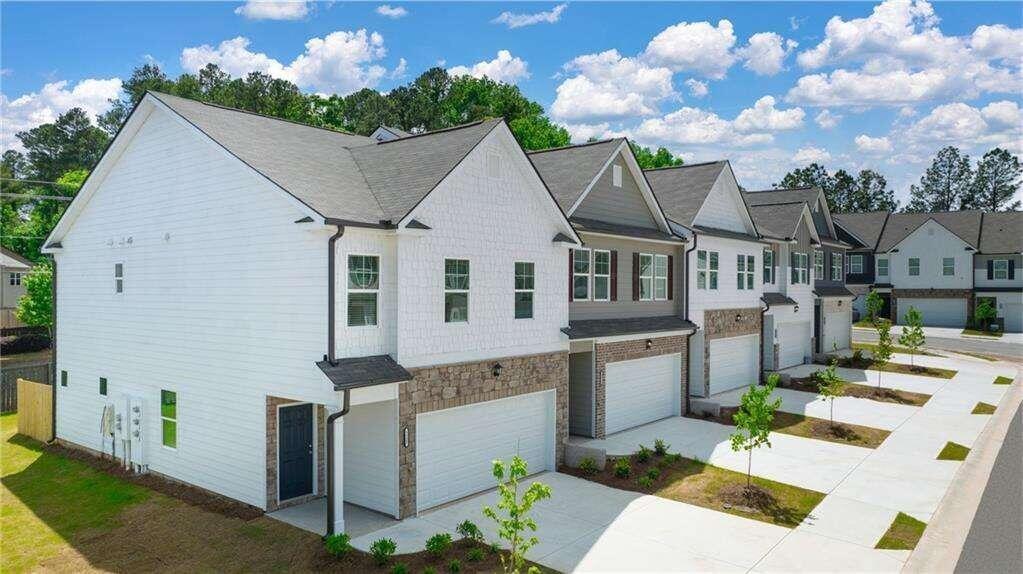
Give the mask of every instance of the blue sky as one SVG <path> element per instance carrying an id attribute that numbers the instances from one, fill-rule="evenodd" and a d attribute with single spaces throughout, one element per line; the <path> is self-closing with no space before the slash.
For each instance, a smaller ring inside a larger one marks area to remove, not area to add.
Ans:
<path id="1" fill-rule="evenodd" d="M 1021 153 L 1020 105 L 1023 88 L 1023 17 L 1018 3 L 933 3 L 892 0 L 882 3 L 619 3 L 607 2 L 425 3 L 338 2 L 330 3 L 3 3 L 0 7 L 0 57 L 4 147 L 16 144 L 12 133 L 51 119 L 76 104 L 98 114 L 134 67 L 153 60 L 172 76 L 213 61 L 235 74 L 257 69 L 294 81 L 307 91 L 347 93 L 366 86 L 387 90 L 438 64 L 455 73 L 485 74 L 516 84 L 579 140 L 625 134 L 645 145 L 663 145 L 691 161 L 730 158 L 743 185 L 766 188 L 790 168 L 817 160 L 832 170 L 873 168 L 885 175 L 902 199 L 940 146 L 958 145 L 977 157 L 996 145 Z"/>

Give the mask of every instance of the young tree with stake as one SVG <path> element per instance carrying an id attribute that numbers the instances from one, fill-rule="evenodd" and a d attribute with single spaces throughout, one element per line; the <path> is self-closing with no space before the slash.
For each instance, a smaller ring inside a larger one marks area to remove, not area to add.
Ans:
<path id="1" fill-rule="evenodd" d="M 869 318 L 872 324 L 876 324 L 877 315 L 883 307 L 883 301 L 880 295 L 875 291 L 871 291 L 866 298 L 866 306 Z"/>
<path id="2" fill-rule="evenodd" d="M 731 436 L 731 446 L 733 451 L 738 452 L 745 449 L 749 454 L 746 491 L 747 498 L 751 495 L 751 479 L 752 451 L 763 446 L 771 447 L 769 436 L 775 410 L 781 405 L 781 399 L 769 400 L 773 391 L 778 384 L 779 378 L 778 374 L 773 374 L 768 377 L 766 384 L 759 386 L 753 385 L 742 395 L 739 410 L 732 416 L 736 429 Z"/>
<path id="3" fill-rule="evenodd" d="M 836 369 L 838 362 L 838 358 L 833 358 L 831 362 L 827 368 L 817 373 L 818 385 L 818 393 L 822 400 L 830 401 L 830 426 L 835 427 L 833 414 L 835 398 L 842 396 L 846 383 L 846 381 L 837 374 Z"/>
<path id="4" fill-rule="evenodd" d="M 503 568 L 506 574 L 517 574 L 524 571 L 525 555 L 528 550 L 539 542 L 536 536 L 525 537 L 525 530 L 535 532 L 537 528 L 536 522 L 528 515 L 534 503 L 551 497 L 551 488 L 547 485 L 537 482 L 532 483 L 519 499 L 519 482 L 528 475 L 526 462 L 516 454 L 507 466 L 501 459 L 493 461 L 493 475 L 498 481 L 498 502 L 497 509 L 504 512 L 500 514 L 489 506 L 483 507 L 483 514 L 496 522 L 498 529 L 498 536 L 509 543 L 510 557 L 500 556 Z"/>
<path id="5" fill-rule="evenodd" d="M 881 389 L 881 379 L 884 367 L 890 359 L 893 353 L 893 349 L 891 337 L 891 325 L 887 322 L 882 322 L 877 325 L 878 339 L 872 354 L 873 360 L 873 364 L 878 370 L 878 392 L 880 395 Z"/>
<path id="6" fill-rule="evenodd" d="M 905 316 L 906 325 L 903 329 L 898 341 L 899 344 L 909 349 L 911 356 L 911 366 L 915 366 L 914 358 L 919 349 L 924 345 L 926 341 L 922 326 L 922 315 L 915 307 L 911 307 Z"/>

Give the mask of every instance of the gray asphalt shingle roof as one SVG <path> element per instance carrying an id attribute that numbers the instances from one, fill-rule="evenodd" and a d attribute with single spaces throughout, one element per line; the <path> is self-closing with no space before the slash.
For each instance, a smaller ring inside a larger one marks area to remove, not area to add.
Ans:
<path id="1" fill-rule="evenodd" d="M 670 219 L 687 226 L 692 226 L 698 212 L 726 165 L 726 161 L 712 162 L 667 168 L 645 170 L 644 173 L 652 189 L 666 216 Z"/>
<path id="2" fill-rule="evenodd" d="M 585 232 L 604 233 L 622 236 L 674 241 L 682 241 L 682 239 L 671 234 L 663 232 L 658 229 L 652 229 L 612 223 L 585 218 L 578 218 L 574 217 L 569 220 L 579 232 Z"/>
<path id="3" fill-rule="evenodd" d="M 332 364 L 326 361 L 320 361 L 315 363 L 334 385 L 335 390 L 342 390 L 412 380 L 412 375 L 389 355 L 377 355 L 373 356 L 344 358 L 337 360 Z"/>
<path id="4" fill-rule="evenodd" d="M 955 212 L 921 213 L 896 213 L 889 216 L 876 248 L 880 252 L 889 251 L 927 221 L 933 219 L 971 246 L 977 249 L 979 242 L 982 212 L 978 211 L 961 211 Z"/>
<path id="5" fill-rule="evenodd" d="M 379 143 L 370 138 L 297 123 L 155 92 L 149 93 L 242 161 L 325 218 L 374 225 L 384 222 L 396 223 L 427 195 L 501 120 L 496 119 Z"/>
<path id="6" fill-rule="evenodd" d="M 754 205 L 748 207 L 750 213 L 758 230 L 764 235 L 777 239 L 790 239 L 795 237 L 797 227 L 802 215 L 805 203 L 801 202 Z M 743 193 L 744 197 L 751 194 Z"/>
<path id="7" fill-rule="evenodd" d="M 614 152 L 621 144 L 624 138 L 617 138 L 609 140 L 546 150 L 530 152 L 529 157 L 561 208 L 567 212 L 572 207 Z"/>
<path id="8" fill-rule="evenodd" d="M 872 250 L 877 247 L 878 242 L 884 229 L 889 212 L 870 212 L 866 213 L 834 214 L 833 218 L 838 225 L 844 228 L 867 244 L 864 246 Z"/>
<path id="9" fill-rule="evenodd" d="M 744 193 L 744 198 L 749 206 L 753 206 L 784 203 L 803 202 L 810 208 L 813 221 L 818 235 L 823 238 L 833 239 L 830 229 L 827 224 L 826 215 L 820 210 L 814 211 L 814 206 L 820 196 L 820 189 L 808 187 L 806 188 L 778 189 L 755 191 Z"/>
<path id="10" fill-rule="evenodd" d="M 562 329 L 568 336 L 570 340 L 587 339 L 597 337 L 603 337 L 686 330 L 696 330 L 696 325 L 689 321 L 677 316 L 663 316 L 657 317 L 602 319 L 575 320 L 569 322 L 569 327 Z"/>
<path id="11" fill-rule="evenodd" d="M 0 267 L 14 269 L 28 269 L 34 266 L 32 262 L 15 252 L 2 247 L 0 247 Z"/>
<path id="12" fill-rule="evenodd" d="M 983 217 L 979 249 L 981 253 L 1003 254 L 1016 253 L 1023 253 L 1023 211 L 985 213 Z"/>

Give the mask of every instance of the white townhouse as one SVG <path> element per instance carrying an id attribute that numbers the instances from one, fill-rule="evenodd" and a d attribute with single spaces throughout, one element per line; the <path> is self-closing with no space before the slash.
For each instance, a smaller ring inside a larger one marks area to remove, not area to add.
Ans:
<path id="1" fill-rule="evenodd" d="M 133 112 L 48 239 L 46 249 L 56 260 L 56 436 L 64 443 L 113 454 L 140 470 L 158 473 L 270 511 L 326 495 L 330 530 L 344 531 L 347 503 L 401 518 L 492 486 L 491 459 L 522 455 L 533 472 L 556 469 L 567 436 L 568 294 L 564 263 L 579 237 L 503 121 L 492 120 L 415 136 L 367 138 L 150 92 Z M 112 409 L 116 426 L 100 431 L 104 410 Z"/>
<path id="2" fill-rule="evenodd" d="M 979 249 L 973 264 L 974 289 L 976 305 L 986 298 L 996 310 L 996 320 L 1005 332 L 1023 332 L 1023 211 L 983 213 Z"/>
<path id="3" fill-rule="evenodd" d="M 764 311 L 762 269 L 764 249 L 771 244 L 760 238 L 730 166 L 725 160 L 677 167 L 646 170 L 645 174 L 674 232 L 687 240 L 685 255 L 685 291 L 687 295 L 683 316 L 699 328 L 690 338 L 688 347 L 689 395 L 704 397 L 756 383 L 760 380 L 762 316 Z"/>

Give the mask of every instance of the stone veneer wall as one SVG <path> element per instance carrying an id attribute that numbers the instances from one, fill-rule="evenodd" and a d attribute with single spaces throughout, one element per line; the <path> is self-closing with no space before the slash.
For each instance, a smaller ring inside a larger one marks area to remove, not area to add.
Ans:
<path id="1" fill-rule="evenodd" d="M 610 363 L 676 353 L 681 353 L 682 359 L 681 379 L 679 383 L 682 389 L 682 401 L 680 412 L 686 413 L 686 398 L 688 394 L 688 367 L 686 363 L 687 351 L 687 336 L 669 336 L 649 339 L 652 347 L 646 349 L 647 338 L 609 343 L 596 343 L 595 348 L 595 376 L 594 380 L 595 396 L 595 409 L 594 434 L 596 438 L 605 439 L 606 421 L 606 365 Z"/>
<path id="2" fill-rule="evenodd" d="M 891 302 L 891 315 L 895 324 L 900 324 L 901 318 L 898 312 L 898 300 L 901 298 L 936 298 L 967 299 L 967 323 L 973 317 L 975 302 L 975 295 L 973 291 L 969 289 L 892 289 Z"/>
<path id="3" fill-rule="evenodd" d="M 568 351 L 554 353 L 491 359 L 481 362 L 462 363 L 409 369 L 414 379 L 399 385 L 399 441 L 403 435 L 403 429 L 408 428 L 408 447 L 399 443 L 399 511 L 401 519 L 416 515 L 416 416 L 423 413 L 552 389 L 556 389 L 556 464 L 561 464 L 568 435 Z M 500 376 L 495 378 L 491 372 L 495 362 L 503 365 Z"/>
<path id="4" fill-rule="evenodd" d="M 715 339 L 728 338 L 756 334 L 763 338 L 762 327 L 763 314 L 761 308 L 757 307 L 745 308 L 704 310 L 704 343 L 703 347 L 704 357 L 704 385 L 703 396 L 709 396 L 710 378 L 710 356 L 709 349 L 711 341 Z M 776 354 L 775 365 L 778 364 Z M 759 354 L 756 360 L 760 360 Z M 739 319 L 735 320 L 738 314 Z"/>
<path id="5" fill-rule="evenodd" d="M 303 503 L 326 494 L 326 467 L 325 463 L 326 455 L 326 413 L 323 405 L 313 405 L 315 415 L 316 455 L 316 485 L 315 492 L 309 495 L 288 500 L 281 503 L 278 499 L 278 452 L 277 448 L 278 438 L 277 418 L 278 406 L 301 402 L 284 398 L 267 396 L 266 405 L 266 511 L 270 512 L 281 508 Z"/>

